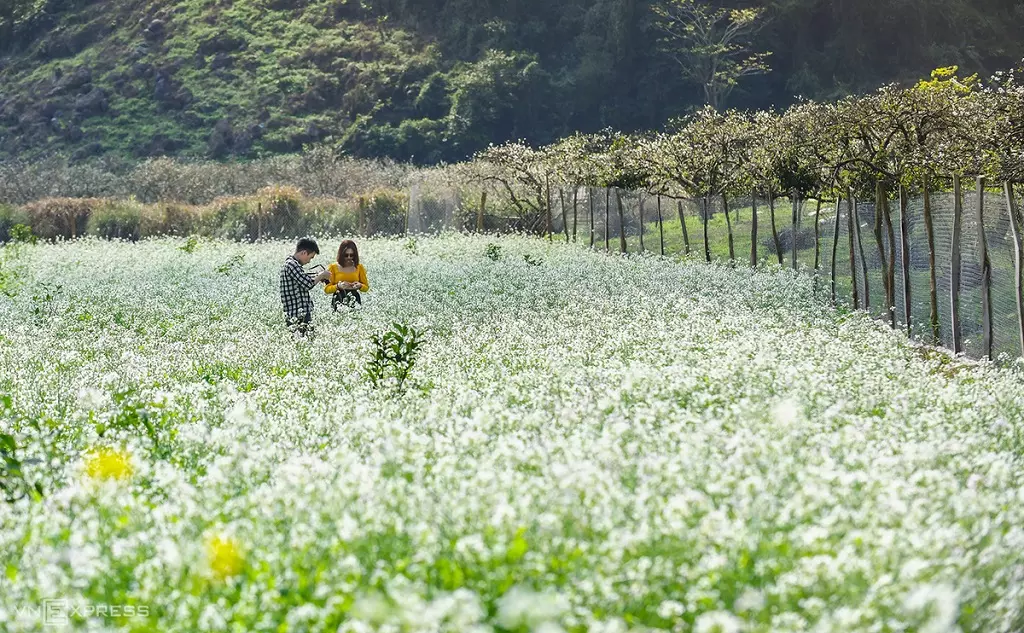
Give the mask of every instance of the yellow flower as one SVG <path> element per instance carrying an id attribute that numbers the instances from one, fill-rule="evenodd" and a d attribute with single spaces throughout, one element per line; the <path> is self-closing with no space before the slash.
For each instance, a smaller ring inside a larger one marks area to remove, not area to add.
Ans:
<path id="1" fill-rule="evenodd" d="M 215 578 L 222 580 L 240 573 L 244 566 L 244 556 L 237 541 L 233 538 L 216 535 L 207 539 L 206 544 L 206 553 L 210 571 Z"/>
<path id="2" fill-rule="evenodd" d="M 114 449 L 103 447 L 91 453 L 86 462 L 86 472 L 92 479 L 125 479 L 130 478 L 134 471 L 129 454 Z"/>

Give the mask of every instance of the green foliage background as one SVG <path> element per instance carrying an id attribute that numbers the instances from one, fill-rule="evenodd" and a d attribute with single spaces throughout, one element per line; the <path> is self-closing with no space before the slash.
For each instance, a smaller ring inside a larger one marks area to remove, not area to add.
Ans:
<path id="1" fill-rule="evenodd" d="M 701 98 L 699 89 L 685 82 L 671 60 L 657 50 L 649 1 L 636 0 L 297 0 L 183 0 L 158 4 L 150 0 L 0 0 L 0 157 L 29 158 L 52 150 L 70 153 L 77 161 L 102 154 L 130 158 L 169 154 L 229 158 L 293 152 L 310 143 L 330 142 L 357 156 L 390 158 L 424 164 L 461 160 L 490 143 L 521 138 L 540 145 L 575 131 L 650 129 L 693 108 Z M 729 106 L 762 107 L 787 105 L 797 96 L 827 99 L 874 88 L 883 82 L 916 80 L 935 67 L 954 64 L 986 76 L 1024 58 L 1024 41 L 1016 34 L 1024 19 L 1024 6 L 1009 0 L 867 0 L 856 3 L 821 0 L 769 0 L 734 6 L 765 6 L 771 21 L 757 34 L 759 50 L 772 50 L 772 73 L 746 81 L 733 95 Z"/>

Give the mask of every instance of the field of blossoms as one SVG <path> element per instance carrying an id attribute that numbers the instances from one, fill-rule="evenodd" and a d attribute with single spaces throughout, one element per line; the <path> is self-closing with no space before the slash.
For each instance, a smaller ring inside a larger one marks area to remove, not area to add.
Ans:
<path id="1" fill-rule="evenodd" d="M 0 432 L 12 436 L 22 472 L 0 471 L 11 488 L 36 491 L 0 505 L 0 631 L 166 631 L 575 633 L 662 630 L 678 632 L 1007 632 L 1024 630 L 1024 369 L 954 361 L 944 352 L 914 346 L 863 314 L 838 312 L 823 304 L 810 279 L 781 269 L 758 272 L 639 256 L 617 257 L 529 238 L 454 237 L 359 242 L 372 287 L 361 310 L 332 313 L 323 290 L 316 289 L 315 341 L 294 341 L 282 327 L 276 275 L 291 243 L 242 244 L 165 238 L 132 244 L 87 240 L 6 248 L 7 294 L 0 294 Z M 424 341 L 406 388 L 373 387 L 364 374 L 375 336 L 396 322 L 416 327 Z M 327 264 L 338 241 L 323 241 L 319 262 Z"/>

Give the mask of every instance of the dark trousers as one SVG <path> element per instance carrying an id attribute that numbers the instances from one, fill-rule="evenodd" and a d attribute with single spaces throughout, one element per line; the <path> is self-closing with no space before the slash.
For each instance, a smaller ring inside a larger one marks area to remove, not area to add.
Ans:
<path id="1" fill-rule="evenodd" d="M 343 305 L 353 306 L 353 305 L 357 304 L 361 305 L 361 295 L 358 290 L 350 289 L 338 289 L 334 294 L 332 300 L 332 308 L 336 311 Z"/>
<path id="2" fill-rule="evenodd" d="M 290 330 L 298 332 L 303 336 L 307 335 L 312 330 L 311 319 L 311 313 L 307 310 L 304 314 L 297 316 L 286 316 L 286 324 Z"/>

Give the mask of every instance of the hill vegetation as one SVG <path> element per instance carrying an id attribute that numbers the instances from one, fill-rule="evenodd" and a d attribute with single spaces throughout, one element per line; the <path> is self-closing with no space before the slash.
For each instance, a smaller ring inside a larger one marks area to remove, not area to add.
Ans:
<path id="1" fill-rule="evenodd" d="M 32 157 L 57 150 L 79 160 L 99 155 L 133 160 L 154 155 L 201 156 L 220 159 L 294 152 L 313 142 L 336 144 L 354 156 L 391 158 L 425 164 L 464 159 L 490 143 L 520 138 L 541 145 L 576 131 L 651 129 L 703 103 L 703 91 L 676 65 L 656 27 L 655 3 L 640 0 L 496 1 L 440 0 L 306 0 L 288 3 L 277 0 L 187 0 L 159 3 L 148 0 L 0 0 L 0 157 Z M 868 90 L 883 82 L 916 80 L 935 67 L 954 64 L 985 76 L 1024 57 L 1024 44 L 1016 34 L 1024 9 L 1009 0 L 832 3 L 821 0 L 768 0 L 750 43 L 751 50 L 767 52 L 770 71 L 740 83 L 724 105 L 742 107 L 784 106 L 797 95 L 825 99 Z"/>

